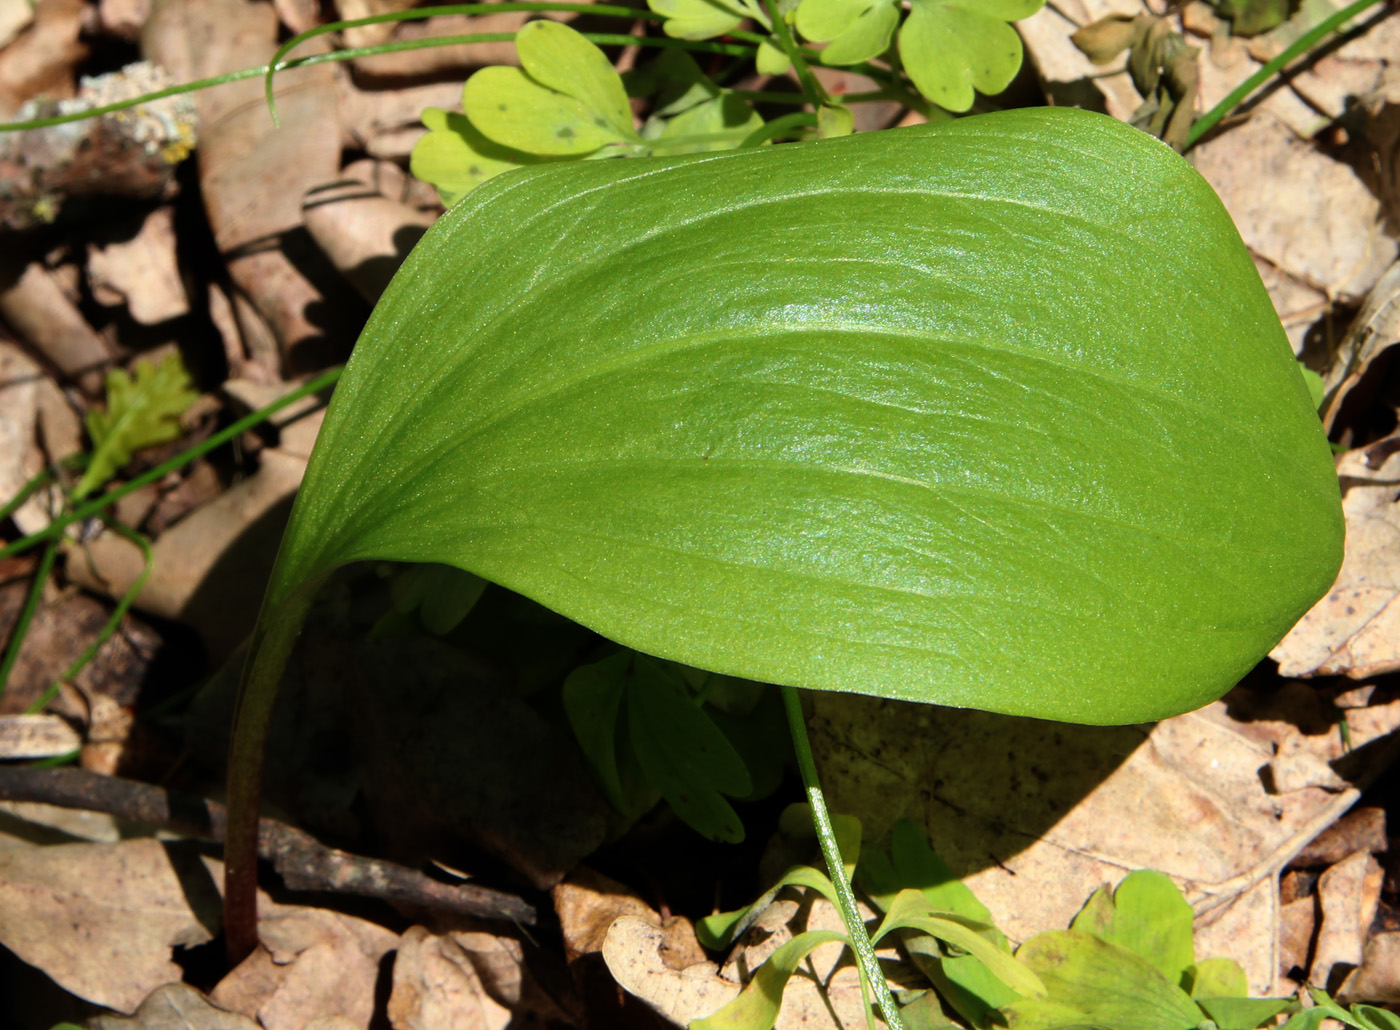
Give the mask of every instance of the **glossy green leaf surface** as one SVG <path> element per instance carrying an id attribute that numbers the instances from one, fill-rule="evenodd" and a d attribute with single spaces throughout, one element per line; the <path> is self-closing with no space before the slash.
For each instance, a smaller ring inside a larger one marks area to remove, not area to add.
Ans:
<path id="1" fill-rule="evenodd" d="M 1139 722 L 1199 706 L 1230 688 L 1331 584 L 1341 556 L 1342 524 L 1334 468 L 1304 383 L 1247 252 L 1209 186 L 1163 145 L 1105 116 L 1047 108 L 813 143 L 684 157 L 552 164 L 495 177 L 470 193 L 422 239 L 375 310 L 337 389 L 283 544 L 263 618 L 274 618 L 296 589 L 346 562 L 370 558 L 451 563 L 524 594 L 630 647 L 708 670 L 774 682 L 1095 723 Z"/>

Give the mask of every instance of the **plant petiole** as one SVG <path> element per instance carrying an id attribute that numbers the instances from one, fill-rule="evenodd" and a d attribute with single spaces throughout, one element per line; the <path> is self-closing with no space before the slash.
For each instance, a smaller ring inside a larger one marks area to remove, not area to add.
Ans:
<path id="1" fill-rule="evenodd" d="M 30 623 L 37 609 L 44 587 L 53 568 L 57 554 L 58 537 L 50 537 L 35 571 L 32 583 L 12 632 L 8 646 L 0 663 L 0 697 L 4 692 L 9 677 L 16 663 Z"/>
<path id="2" fill-rule="evenodd" d="M 889 1030 L 904 1030 L 897 1007 L 857 907 L 850 881 L 846 878 L 844 863 L 825 803 L 805 725 L 798 688 L 783 686 L 781 690 L 800 772 L 823 856 L 836 891 L 838 907 L 851 942 L 861 977 L 863 991 L 868 984 Z"/>

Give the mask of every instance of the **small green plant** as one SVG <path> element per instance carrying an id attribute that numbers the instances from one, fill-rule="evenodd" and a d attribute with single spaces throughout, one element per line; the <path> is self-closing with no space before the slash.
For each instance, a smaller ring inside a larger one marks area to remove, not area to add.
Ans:
<path id="1" fill-rule="evenodd" d="M 1315 1030 L 1323 1018 L 1335 1018 L 1358 1030 L 1397 1030 L 1400 1016 L 1365 1004 L 1343 1009 L 1322 990 L 1312 989 L 1313 1007 L 1305 1009 L 1291 997 L 1250 998 L 1245 971 L 1231 958 L 1195 958 L 1192 909 L 1170 878 L 1153 871 L 1130 872 L 1112 892 L 1106 886 L 1093 894 L 1068 930 L 1039 933 L 1014 952 L 987 909 L 932 851 L 921 829 L 903 820 L 893 830 L 890 852 L 860 846 L 860 823 L 851 816 L 834 816 L 845 854 L 861 856 L 845 868 L 884 917 L 873 939 L 878 942 L 894 934 L 907 957 L 930 979 L 931 992 L 905 991 L 901 1004 L 911 1026 L 966 1026 L 978 1030 L 1066 1030 L 1072 1026 L 1117 1030 L 1255 1030 L 1289 1013 L 1286 1030 Z M 692 1030 L 770 1030 L 778 1016 L 784 987 L 799 963 L 816 946 L 845 936 L 818 931 L 797 934 L 755 972 L 739 997 L 714 1014 L 691 1024 Z M 729 947 L 783 888 L 808 889 L 830 901 L 836 896 L 829 878 L 811 867 L 797 866 L 747 909 L 708 917 L 696 926 L 702 944 L 715 951 Z"/>
<path id="2" fill-rule="evenodd" d="M 81 500 L 106 483 L 129 461 L 135 451 L 178 439 L 181 433 L 179 418 L 198 397 L 179 355 L 172 352 L 157 365 L 144 359 L 136 362 L 134 379 L 122 369 L 114 369 L 106 378 L 107 410 L 89 412 L 84 422 L 95 448 L 82 477 L 72 492 L 72 500 Z"/>

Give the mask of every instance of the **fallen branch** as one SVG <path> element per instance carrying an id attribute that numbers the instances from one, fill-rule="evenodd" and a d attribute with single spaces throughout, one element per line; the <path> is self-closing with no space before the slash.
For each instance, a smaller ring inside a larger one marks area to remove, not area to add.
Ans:
<path id="1" fill-rule="evenodd" d="M 516 895 L 472 885 L 448 885 L 397 863 L 347 853 L 324 845 L 302 829 L 265 817 L 259 821 L 258 856 L 273 865 L 289 890 L 348 894 L 531 926 L 537 921 L 535 909 Z M 225 833 L 225 807 L 215 802 L 142 783 L 76 769 L 49 769 L 0 766 L 0 801 L 39 802 L 66 808 L 103 812 L 125 820 L 158 826 L 172 831 L 223 842 Z"/>

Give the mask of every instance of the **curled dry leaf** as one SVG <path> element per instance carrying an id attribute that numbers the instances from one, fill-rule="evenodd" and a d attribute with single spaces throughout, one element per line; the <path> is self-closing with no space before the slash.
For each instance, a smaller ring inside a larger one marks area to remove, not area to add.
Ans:
<path id="1" fill-rule="evenodd" d="M 183 971 L 171 959 L 171 948 L 208 942 L 218 921 L 218 897 L 212 879 L 195 852 L 151 839 L 133 839 L 111 844 L 69 844 L 39 847 L 0 835 L 0 943 L 24 961 L 40 969 L 71 994 L 128 1014 L 157 986 L 180 979 Z"/>
<path id="2" fill-rule="evenodd" d="M 1093 891 L 1137 868 L 1159 869 L 1174 878 L 1195 908 L 1198 954 L 1233 956 L 1245 967 L 1253 991 L 1270 994 L 1277 971 L 1278 873 L 1307 843 L 1355 802 L 1362 784 L 1382 766 L 1388 748 L 1361 748 L 1400 728 L 1400 701 L 1377 695 L 1369 707 L 1348 711 L 1352 743 L 1360 750 L 1345 762 L 1329 699 L 1310 685 L 1297 684 L 1261 694 L 1242 688 L 1206 708 L 1150 726 L 1080 727 L 835 694 L 813 695 L 811 731 L 831 809 L 860 813 L 869 839 L 880 841 L 899 817 L 924 825 L 933 847 L 991 910 L 998 924 L 1014 940 L 1066 926 Z M 1260 773 L 1280 748 L 1307 753 L 1346 777 L 1342 789 L 1327 785 L 1270 794 Z"/>
<path id="3" fill-rule="evenodd" d="M 1349 976 L 1338 993 L 1338 999 L 1345 1003 L 1362 1002 L 1393 1005 L 1400 1002 L 1400 931 L 1375 934 L 1367 940 L 1361 966 Z"/>
<path id="4" fill-rule="evenodd" d="M 18 494 L 25 484 L 45 467 L 44 456 L 39 448 L 36 433 L 39 415 L 39 393 L 42 386 L 49 385 L 45 374 L 27 355 L 9 343 L 0 340 L 0 503 L 5 503 Z M 50 506 L 58 500 L 44 490 L 24 503 L 12 516 L 21 533 L 32 533 L 44 528 L 50 523 Z"/>
<path id="5" fill-rule="evenodd" d="M 376 158 L 406 161 L 416 143 L 427 131 L 421 120 L 422 112 L 429 107 L 456 109 L 461 103 L 462 82 L 450 80 L 383 89 L 362 88 L 348 73 L 337 74 L 344 142 L 347 150 L 360 150 Z"/>
<path id="6" fill-rule="evenodd" d="M 65 720 L 56 715 L 40 714 L 22 714 L 18 715 L 0 715 L 0 760 L 50 758 L 71 753 L 81 747 L 82 739 Z"/>
<path id="7" fill-rule="evenodd" d="M 512 1011 L 492 998 L 485 988 L 469 956 L 452 934 L 436 935 L 420 925 L 409 929 L 399 941 L 393 972 L 393 986 L 388 1005 L 388 1017 L 395 1030 L 503 1030 L 512 1021 Z"/>
<path id="8" fill-rule="evenodd" d="M 1066 0 L 1061 3 L 1047 4 L 1029 18 L 1019 21 L 1015 26 L 1025 42 L 1026 53 L 1034 67 L 1048 98 L 1057 105 L 1082 107 L 1105 112 L 1123 121 L 1128 121 L 1142 101 L 1125 67 L 1110 75 L 1070 40 L 1072 34 L 1106 18 L 1121 16 L 1128 22 L 1138 16 L 1152 13 L 1141 0 Z"/>
<path id="9" fill-rule="evenodd" d="M 91 1030 L 259 1030 L 258 1025 L 247 1017 L 218 1008 L 194 988 L 182 983 L 171 983 L 159 987 L 146 998 L 131 1017 L 104 1015 L 95 1017 L 87 1022 Z"/>
<path id="10" fill-rule="evenodd" d="M 1400 451 L 1392 451 L 1383 443 L 1347 453 L 1337 465 L 1344 486 L 1343 509 L 1346 520 L 1346 550 L 1342 568 L 1333 589 L 1309 611 L 1271 653 L 1284 676 L 1338 675 L 1362 678 L 1400 669 L 1400 505 Z"/>
<path id="11" fill-rule="evenodd" d="M 210 995 L 215 1004 L 255 1019 L 264 1030 L 304 1030 L 314 1019 L 341 1018 L 359 1030 L 368 1030 L 375 1008 L 375 990 L 382 958 L 395 946 L 398 936 L 372 922 L 339 912 L 308 907 L 277 904 L 259 894 L 259 929 L 262 945 L 217 985 Z"/>
<path id="12" fill-rule="evenodd" d="M 1220 196 L 1255 259 L 1296 352 L 1308 327 L 1322 317 L 1328 304 L 1339 294 L 1365 295 L 1396 257 L 1396 243 L 1381 232 L 1379 201 L 1351 167 L 1324 154 L 1268 113 L 1262 113 L 1195 148 L 1196 167 Z"/>
<path id="13" fill-rule="evenodd" d="M 1383 878 L 1382 866 L 1367 851 L 1359 851 L 1329 868 L 1319 879 L 1317 889 L 1320 905 L 1321 921 L 1309 983 L 1334 989 L 1339 985 L 1332 982 L 1333 971 L 1339 967 L 1345 972 L 1361 965 L 1368 932 L 1377 910 Z"/>
<path id="14" fill-rule="evenodd" d="M 0 315 L 9 326 L 66 376 L 78 384 L 87 394 L 98 395 L 102 389 L 104 372 L 111 362 L 111 353 L 107 345 L 84 318 L 58 277 L 36 261 L 25 267 L 0 268 Z"/>
<path id="15" fill-rule="evenodd" d="M 1379 357 L 1400 341 L 1400 261 L 1390 266 L 1373 287 L 1338 348 L 1324 378 L 1323 426 L 1330 432 L 1349 396 L 1361 382 Z"/>
<path id="16" fill-rule="evenodd" d="M 312 237 L 331 262 L 370 305 L 375 303 L 406 256 L 434 220 L 433 216 L 386 197 L 357 180 L 342 180 L 312 189 L 303 202 L 305 224 Z"/>
<path id="17" fill-rule="evenodd" d="M 104 244 L 89 244 L 87 267 L 88 278 L 95 298 L 102 304 L 125 304 L 134 322 L 149 326 L 188 314 L 190 307 L 182 280 L 177 256 L 173 207 L 165 206 L 154 209 L 143 218 L 128 220 L 116 239 Z"/>
<path id="18" fill-rule="evenodd" d="M 33 20 L 14 41 L 0 50 L 0 115 L 9 116 L 25 101 L 40 94 L 51 97 L 72 97 L 74 86 L 74 67 L 88 55 L 88 48 L 80 38 L 85 0 L 46 0 L 33 8 Z"/>
<path id="19" fill-rule="evenodd" d="M 288 369 L 310 370 L 330 364 L 354 339 L 356 307 L 353 296 L 325 298 L 301 269 L 321 259 L 301 230 L 300 199 L 309 188 L 334 178 L 339 168 L 340 140 L 334 75 L 327 64 L 280 73 L 276 81 L 281 130 L 273 126 L 263 102 L 263 82 L 256 78 L 202 92 L 197 100 L 204 137 L 198 153 L 202 194 L 215 238 L 234 281 L 248 296 L 279 339 Z M 184 80 L 265 64 L 277 47 L 278 20 L 271 6 L 244 0 L 160 0 L 141 36 L 144 54 Z M 317 40 L 302 49 L 304 53 L 316 52 Z"/>

